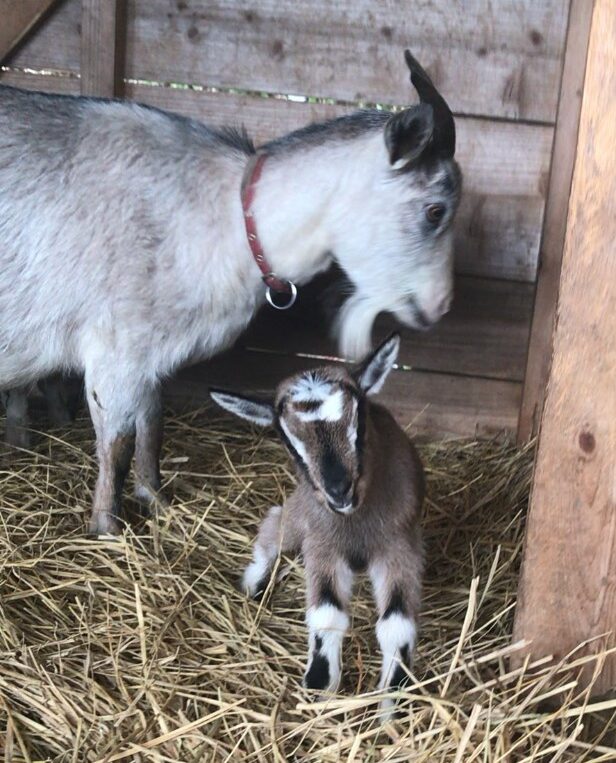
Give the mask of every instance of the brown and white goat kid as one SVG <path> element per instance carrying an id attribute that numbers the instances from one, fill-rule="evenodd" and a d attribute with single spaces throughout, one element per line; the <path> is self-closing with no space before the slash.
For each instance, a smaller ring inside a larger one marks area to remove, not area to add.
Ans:
<path id="1" fill-rule="evenodd" d="M 420 517 L 424 489 L 423 472 L 419 457 L 406 435 L 386 409 L 368 398 L 380 390 L 398 355 L 399 337 L 395 334 L 380 346 L 354 374 L 341 367 L 327 367 L 294 375 L 279 386 L 273 405 L 213 389 L 212 398 L 224 408 L 259 425 L 275 424 L 298 465 L 298 486 L 282 507 L 273 506 L 260 526 L 251 561 L 242 579 L 244 591 L 255 598 L 265 591 L 278 553 L 301 551 L 306 571 L 309 656 L 304 681 L 307 688 L 331 692 L 338 688 L 341 673 L 340 656 L 342 640 L 350 622 L 347 612 L 354 572 L 367 571 L 371 579 L 379 615 L 376 631 L 382 654 L 381 689 L 392 690 L 404 684 L 415 643 L 423 563 Z M 391 700 L 385 700 L 384 709 L 391 707 Z"/>

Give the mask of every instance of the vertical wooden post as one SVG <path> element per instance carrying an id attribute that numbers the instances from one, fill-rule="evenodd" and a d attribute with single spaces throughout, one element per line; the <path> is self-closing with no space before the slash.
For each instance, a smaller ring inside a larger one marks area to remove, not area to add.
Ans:
<path id="1" fill-rule="evenodd" d="M 530 639 L 532 656 L 563 655 L 585 640 L 603 634 L 609 635 L 585 647 L 585 653 L 598 651 L 602 646 L 615 644 L 616 622 L 616 56 L 616 3 L 612 0 L 596 0 L 592 20 L 577 150 L 563 255 L 552 364 L 541 425 L 515 627 L 515 639 Z M 593 691 L 600 692 L 616 686 L 616 658 L 609 658 Z"/>
<path id="2" fill-rule="evenodd" d="M 81 60 L 80 65 L 82 94 L 105 97 L 113 97 L 117 94 L 120 74 L 117 65 L 116 42 L 118 0 L 82 0 L 81 43 Z"/>
<path id="3" fill-rule="evenodd" d="M 577 142 L 579 119 L 593 0 L 571 0 L 554 139 L 539 260 L 539 265 L 532 325 L 530 335 L 526 371 L 518 424 L 518 442 L 523 443 L 537 433 L 551 361 L 552 339 L 570 192 Z"/>

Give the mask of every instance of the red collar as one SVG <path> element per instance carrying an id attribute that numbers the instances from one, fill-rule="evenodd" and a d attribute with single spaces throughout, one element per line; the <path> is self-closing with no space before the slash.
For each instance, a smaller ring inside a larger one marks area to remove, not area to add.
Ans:
<path id="1" fill-rule="evenodd" d="M 297 290 L 294 284 L 290 281 L 276 277 L 265 257 L 264 251 L 258 236 L 254 215 L 251 209 L 256 192 L 256 186 L 261 176 L 264 163 L 267 158 L 267 154 L 258 154 L 249 163 L 242 186 L 241 197 L 245 227 L 249 246 L 257 265 L 262 273 L 262 280 L 267 285 L 266 297 L 272 306 L 278 309 L 288 309 L 295 301 Z M 271 291 L 288 295 L 288 302 L 283 305 L 277 304 L 273 301 Z"/>

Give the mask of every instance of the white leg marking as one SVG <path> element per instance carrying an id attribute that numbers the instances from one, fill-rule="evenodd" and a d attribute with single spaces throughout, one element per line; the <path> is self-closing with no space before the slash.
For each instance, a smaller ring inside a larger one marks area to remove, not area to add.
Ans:
<path id="1" fill-rule="evenodd" d="M 409 659 L 414 649 L 416 637 L 416 628 L 414 620 L 410 618 L 397 613 L 392 613 L 389 617 L 378 621 L 376 629 L 377 636 L 383 657 L 381 679 L 379 689 L 386 689 L 389 685 L 395 668 L 401 658 L 401 649 L 408 648 Z"/>
<path id="2" fill-rule="evenodd" d="M 253 597 L 258 591 L 261 583 L 267 574 L 271 564 L 269 556 L 261 546 L 255 545 L 253 552 L 253 559 L 249 565 L 245 569 L 242 580 L 242 586 L 245 593 Z"/>
<path id="3" fill-rule="evenodd" d="M 258 538 L 254 545 L 252 561 L 246 568 L 242 577 L 242 588 L 246 594 L 252 597 L 259 591 L 260 585 L 269 574 L 278 554 L 280 537 L 278 529 L 273 530 L 271 526 L 272 520 L 276 521 L 282 512 L 282 506 L 272 506 L 262 524 L 260 529 Z M 269 527 L 269 531 L 266 529 L 264 534 L 264 527 Z"/>
<path id="4" fill-rule="evenodd" d="M 341 661 L 340 656 L 343 637 L 349 625 L 349 619 L 347 614 L 331 604 L 327 604 L 307 610 L 306 620 L 309 627 L 309 652 L 308 667 L 303 683 L 309 688 L 314 688 L 327 692 L 335 692 L 339 686 L 341 671 Z"/>

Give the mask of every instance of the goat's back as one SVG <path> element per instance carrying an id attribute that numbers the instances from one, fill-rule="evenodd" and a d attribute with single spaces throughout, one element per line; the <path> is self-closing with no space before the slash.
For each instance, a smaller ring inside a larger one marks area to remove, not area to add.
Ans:
<path id="1" fill-rule="evenodd" d="M 135 104 L 85 98 L 32 93 L 4 86 L 0 88 L 0 351 L 0 387 L 38 377 L 60 367 L 82 368 L 84 347 L 100 334 L 106 343 L 120 344 L 130 353 L 146 356 L 157 347 L 157 357 L 145 375 L 160 376 L 193 352 L 205 352 L 203 335 L 206 330 L 212 345 L 224 344 L 226 332 L 233 339 L 250 318 L 250 311 L 219 328 L 215 295 L 208 282 L 225 279 L 218 271 L 230 257 L 229 221 L 216 211 L 228 196 L 235 200 L 249 144 L 236 134 L 217 133 L 194 121 Z"/>

